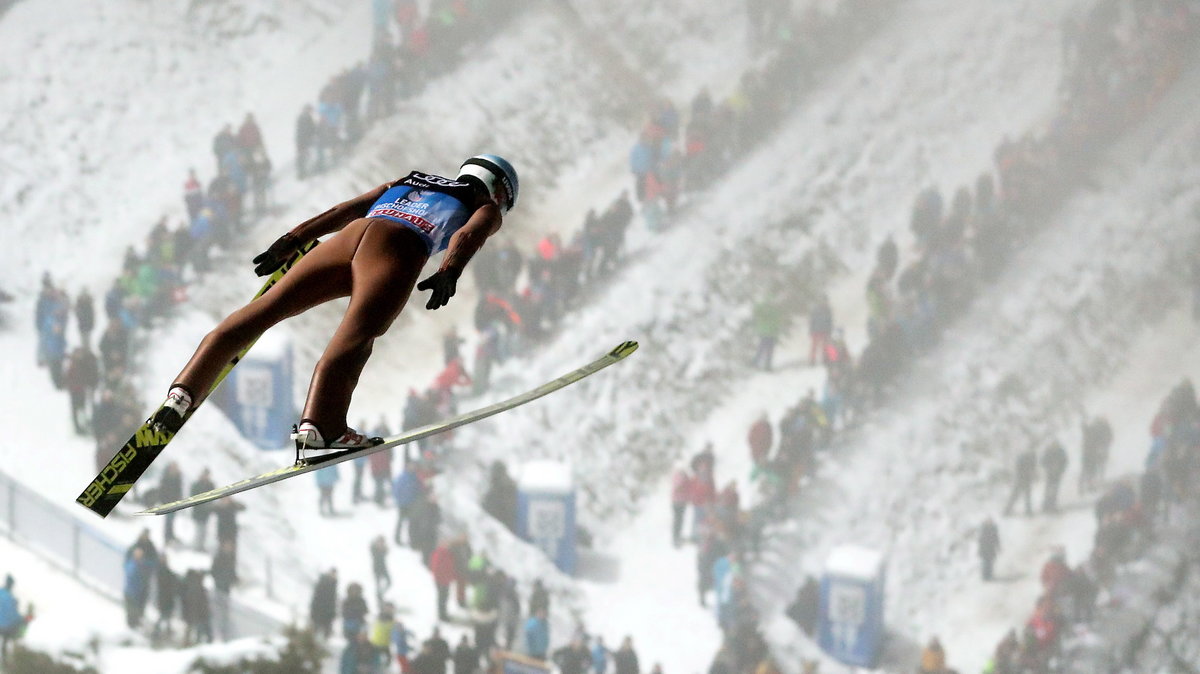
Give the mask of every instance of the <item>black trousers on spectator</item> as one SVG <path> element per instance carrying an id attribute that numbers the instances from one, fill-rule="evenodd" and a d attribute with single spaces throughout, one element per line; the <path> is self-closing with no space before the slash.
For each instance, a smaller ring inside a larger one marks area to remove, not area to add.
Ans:
<path id="1" fill-rule="evenodd" d="M 409 517 L 409 506 L 398 506 L 398 512 L 397 521 L 394 534 L 394 542 L 398 545 L 402 545 L 401 534 L 404 523 Z M 410 526 L 410 543 L 411 541 L 411 524 Z"/>
<path id="2" fill-rule="evenodd" d="M 687 502 L 681 503 L 672 503 L 672 540 L 674 545 L 678 546 L 682 538 L 682 529 L 684 517 L 686 510 Z"/>
<path id="3" fill-rule="evenodd" d="M 7 659 L 10 648 L 10 644 L 16 640 L 19 627 L 19 625 L 5 630 L 0 630 L 0 659 Z"/>
<path id="4" fill-rule="evenodd" d="M 516 621 L 510 621 L 512 620 L 506 622 L 504 626 L 505 648 L 511 651 L 514 647 L 516 636 L 519 626 Z"/>
<path id="5" fill-rule="evenodd" d="M 87 425 L 87 402 L 88 398 L 87 391 L 76 389 L 69 389 L 69 395 L 72 420 L 76 432 L 81 434 L 86 433 Z"/>
<path id="6" fill-rule="evenodd" d="M 768 371 L 772 370 L 773 354 L 777 338 L 772 336 L 762 336 L 752 362 L 752 366 Z"/>
<path id="7" fill-rule="evenodd" d="M 478 653 L 488 657 L 491 649 L 495 644 L 495 638 L 497 627 L 497 622 L 493 620 L 489 622 L 480 622 L 476 624 L 474 629 L 475 635 L 475 645 Z"/>
<path id="8" fill-rule="evenodd" d="M 164 520 L 164 544 L 177 540 L 174 531 L 174 521 L 176 512 L 166 513 Z"/>
<path id="9" fill-rule="evenodd" d="M 380 598 L 387 590 L 391 588 L 392 583 L 389 572 L 386 566 L 377 566 L 373 568 L 373 572 L 377 594 Z"/>
<path id="10" fill-rule="evenodd" d="M 194 643 L 213 643 L 213 634 L 210 620 L 206 618 L 191 624 L 186 625 L 184 640 L 185 645 L 190 645 Z"/>
<path id="11" fill-rule="evenodd" d="M 437 584 L 437 607 L 439 620 L 444 620 L 448 619 L 447 606 L 450 588 L 449 585 L 445 585 Z"/>
<path id="12" fill-rule="evenodd" d="M 146 598 L 141 596 L 127 594 L 125 597 L 125 607 L 127 626 L 134 629 L 140 626 L 144 611 L 146 602 Z"/>
<path id="13" fill-rule="evenodd" d="M 990 581 L 993 579 L 993 575 L 995 558 L 994 556 L 986 556 L 981 558 L 982 566 L 982 577 L 984 581 Z"/>
<path id="14" fill-rule="evenodd" d="M 1023 493 L 1026 509 L 1026 515 L 1032 515 L 1032 485 L 1028 483 L 1017 482 L 1015 483 L 1007 504 L 1004 510 L 1004 514 L 1009 514 L 1019 498 Z"/>
<path id="15" fill-rule="evenodd" d="M 1076 622 L 1090 623 L 1094 617 L 1095 602 L 1094 598 L 1074 597 L 1073 600 L 1074 618 Z"/>
<path id="16" fill-rule="evenodd" d="M 357 504 L 365 499 L 362 492 L 362 486 L 363 476 L 365 469 L 365 461 L 354 461 L 354 468 L 353 492 L 352 499 L 353 503 Z"/>
<path id="17" fill-rule="evenodd" d="M 1052 512 L 1057 511 L 1058 507 L 1057 501 L 1058 497 L 1058 493 L 1061 476 L 1054 478 L 1047 478 L 1045 485 L 1045 489 L 1043 503 L 1043 511 L 1048 512 Z"/>
<path id="18" fill-rule="evenodd" d="M 373 499 L 376 504 L 382 506 L 386 504 L 388 489 L 388 476 L 386 475 L 374 477 L 375 484 L 374 499 Z"/>

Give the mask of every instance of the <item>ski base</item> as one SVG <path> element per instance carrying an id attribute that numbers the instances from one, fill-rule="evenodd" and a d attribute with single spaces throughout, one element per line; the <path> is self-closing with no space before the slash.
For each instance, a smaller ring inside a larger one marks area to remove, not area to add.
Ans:
<path id="1" fill-rule="evenodd" d="M 359 449 L 337 451 L 297 461 L 294 465 L 284 467 L 187 498 L 149 508 L 135 514 L 142 515 L 156 515 L 174 512 L 320 469 L 327 466 L 365 456 L 409 443 L 465 425 L 475 422 L 522 405 L 561 389 L 624 359 L 638 348 L 638 342 L 628 341 L 619 345 L 597 360 L 538 387 L 503 401 L 385 439 L 382 444 Z"/>
<path id="2" fill-rule="evenodd" d="M 172 432 L 155 428 L 148 419 L 112 458 L 76 500 L 80 504 L 103 517 L 107 516 L 127 493 L 174 436 Z"/>

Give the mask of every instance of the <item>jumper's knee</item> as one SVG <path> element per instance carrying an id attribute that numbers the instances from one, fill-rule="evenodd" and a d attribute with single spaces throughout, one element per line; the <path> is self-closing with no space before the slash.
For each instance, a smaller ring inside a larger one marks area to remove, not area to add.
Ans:
<path id="1" fill-rule="evenodd" d="M 374 337 L 349 343 L 330 345 L 316 364 L 316 370 L 320 373 L 351 373 L 356 376 L 372 352 Z"/>
<path id="2" fill-rule="evenodd" d="M 252 340 L 255 336 L 252 331 L 242 326 L 224 321 L 207 334 L 202 341 L 202 347 L 224 351 L 238 351 Z"/>

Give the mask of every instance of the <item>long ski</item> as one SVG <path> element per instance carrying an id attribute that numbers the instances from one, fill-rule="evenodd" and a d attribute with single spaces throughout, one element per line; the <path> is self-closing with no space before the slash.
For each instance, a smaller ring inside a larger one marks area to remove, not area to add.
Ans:
<path id="1" fill-rule="evenodd" d="M 525 404 L 566 387 L 624 359 L 638 348 L 637 342 L 627 341 L 614 348 L 605 355 L 586 365 L 542 385 L 511 398 L 388 438 L 382 444 L 366 448 L 340 451 L 298 460 L 295 464 L 267 472 L 241 481 L 180 500 L 156 506 L 137 513 L 139 515 L 154 515 L 170 513 L 310 472 L 338 463 L 354 459 L 415 441 L 478 421 Z"/>
<path id="2" fill-rule="evenodd" d="M 106 518 L 172 439 L 175 433 L 151 426 L 152 414 L 115 455 L 76 499 L 77 503 Z M 253 298 L 256 299 L 274 286 L 295 263 L 319 243 L 315 240 L 306 245 L 270 276 Z M 232 359 L 219 374 L 209 393 L 216 389 L 232 369 L 245 355 L 253 345 L 253 342 Z M 196 404 L 184 419 L 184 423 L 200 404 Z"/>

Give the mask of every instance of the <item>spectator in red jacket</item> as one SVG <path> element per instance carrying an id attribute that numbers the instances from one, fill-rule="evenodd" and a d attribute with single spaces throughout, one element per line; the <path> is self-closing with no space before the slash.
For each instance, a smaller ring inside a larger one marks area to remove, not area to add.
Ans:
<path id="1" fill-rule="evenodd" d="M 690 481 L 689 490 L 691 503 L 698 511 L 711 506 L 716 498 L 715 482 L 712 473 L 706 466 L 702 466 Z M 700 516 L 699 511 L 693 517 L 699 522 Z"/>
<path id="2" fill-rule="evenodd" d="M 456 567 L 450 541 L 442 541 L 434 550 L 430 558 L 429 566 L 436 586 L 437 598 L 437 607 L 439 620 L 444 621 L 448 620 L 447 605 L 451 583 L 458 580 Z"/>
<path id="3" fill-rule="evenodd" d="M 1041 573 L 1041 582 L 1046 596 L 1051 597 L 1057 596 L 1063 581 L 1072 573 L 1065 561 L 1065 552 L 1060 549 L 1055 551 L 1051 558 L 1044 564 Z"/>
<path id="4" fill-rule="evenodd" d="M 715 481 L 708 463 L 700 463 L 690 485 L 690 501 L 693 507 L 693 527 L 692 534 L 694 539 L 699 540 L 704 534 L 709 522 L 709 516 L 715 503 L 717 491 L 715 485 Z"/>
<path id="5" fill-rule="evenodd" d="M 551 233 L 541 239 L 537 245 L 537 250 L 542 260 L 551 261 L 557 258 L 562 247 L 559 236 L 555 233 Z"/>
<path id="6" fill-rule="evenodd" d="M 1040 662 L 1045 662 L 1050 654 L 1056 649 L 1058 643 L 1059 629 L 1059 619 L 1052 599 L 1048 596 L 1043 595 L 1038 601 L 1037 606 L 1027 625 L 1036 639 Z"/>
<path id="7" fill-rule="evenodd" d="M 387 495 L 392 479 L 392 470 L 393 454 L 391 449 L 371 454 L 368 458 L 368 466 L 375 486 L 373 498 L 374 502 L 381 507 L 386 505 Z"/>
<path id="8" fill-rule="evenodd" d="M 435 378 L 432 388 L 439 392 L 439 396 L 444 400 L 448 398 L 455 386 L 471 386 L 472 380 L 467 373 L 460 357 L 452 360 L 445 367 Z"/>

